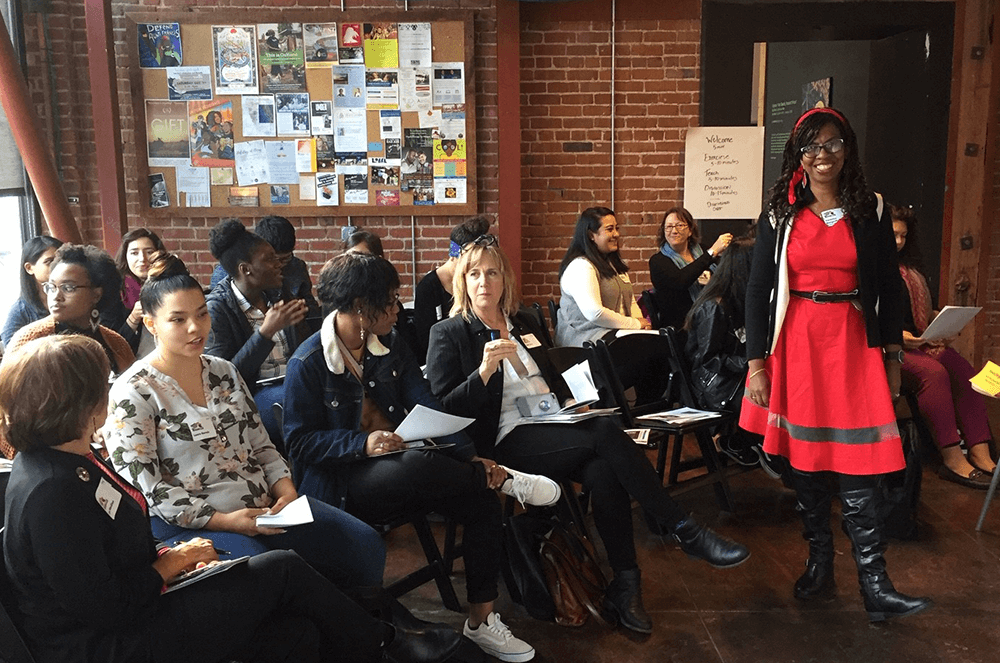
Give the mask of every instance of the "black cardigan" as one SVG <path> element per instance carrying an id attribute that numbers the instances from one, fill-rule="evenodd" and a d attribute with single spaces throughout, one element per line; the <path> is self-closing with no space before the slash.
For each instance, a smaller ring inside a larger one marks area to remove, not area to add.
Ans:
<path id="1" fill-rule="evenodd" d="M 658 309 L 660 328 L 670 326 L 679 329 L 684 326 L 685 319 L 693 303 L 689 290 L 703 272 L 709 269 L 715 261 L 714 257 L 708 253 L 708 247 L 702 246 L 704 253 L 683 268 L 677 267 L 671 259 L 659 251 L 649 258 L 650 277 L 654 290 L 654 299 Z"/>
<path id="2" fill-rule="evenodd" d="M 858 259 L 858 282 L 859 296 L 865 321 L 867 343 L 869 348 L 902 343 L 902 280 L 899 272 L 896 247 L 888 205 L 884 206 L 881 218 L 877 219 L 874 198 L 872 208 L 863 223 L 852 223 Z M 775 248 L 779 233 L 770 223 L 769 213 L 765 210 L 757 221 L 757 232 L 750 277 L 747 288 L 746 308 L 747 356 L 749 360 L 764 358 L 770 351 L 770 341 L 774 332 L 774 313 L 770 302 L 772 290 L 777 286 Z"/>
<path id="3" fill-rule="evenodd" d="M 478 372 L 483 356 L 483 348 L 489 340 L 487 327 L 476 317 L 467 323 L 461 316 L 455 316 L 437 323 L 431 328 L 426 369 L 427 377 L 434 395 L 440 399 L 448 413 L 477 419 L 467 430 L 474 441 L 480 456 L 492 458 L 500 419 L 504 375 L 498 370 L 485 385 Z M 568 396 L 568 389 L 548 358 L 545 336 L 530 315 L 519 311 L 511 316 L 512 336 L 522 337 L 531 333 L 541 345 L 527 350 L 538 365 L 545 380 L 561 402 Z"/>

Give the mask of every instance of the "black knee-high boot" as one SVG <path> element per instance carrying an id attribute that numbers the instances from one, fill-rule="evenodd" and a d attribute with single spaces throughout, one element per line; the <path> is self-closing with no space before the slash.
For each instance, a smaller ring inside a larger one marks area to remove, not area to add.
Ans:
<path id="1" fill-rule="evenodd" d="M 832 496 L 832 490 L 827 476 L 817 473 L 802 472 L 792 468 L 791 475 L 797 498 L 796 509 L 802 518 L 803 526 L 803 536 L 809 543 L 809 554 L 806 563 L 806 570 L 794 585 L 794 596 L 799 599 L 806 600 L 833 597 L 836 589 L 834 579 L 834 556 L 833 537 L 830 523 Z"/>
<path id="2" fill-rule="evenodd" d="M 879 486 L 841 491 L 844 529 L 851 541 L 859 576 L 860 590 L 870 621 L 875 622 L 916 613 L 930 606 L 930 599 L 911 597 L 897 592 L 887 574 L 884 553 L 887 547 L 877 509 L 881 495 Z"/>

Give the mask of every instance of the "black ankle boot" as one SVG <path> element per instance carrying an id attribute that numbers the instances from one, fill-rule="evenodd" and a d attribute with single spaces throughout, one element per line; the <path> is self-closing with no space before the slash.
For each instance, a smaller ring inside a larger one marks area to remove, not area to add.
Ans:
<path id="1" fill-rule="evenodd" d="M 688 556 L 706 561 L 712 566 L 718 568 L 725 568 L 734 567 L 749 559 L 750 553 L 746 547 L 714 532 L 709 528 L 698 524 L 692 517 L 688 516 L 674 527 L 672 536 L 679 543 L 681 548 Z"/>
<path id="2" fill-rule="evenodd" d="M 449 659 L 458 648 L 460 643 L 460 637 L 452 637 L 446 632 L 439 630 L 435 630 L 422 633 L 412 633 L 396 627 L 389 627 L 393 632 L 391 639 L 383 647 L 383 661 L 390 663 L 441 663 Z M 451 634 L 457 636 L 455 632 L 451 630 Z"/>
<path id="3" fill-rule="evenodd" d="M 643 606 L 641 592 L 641 576 L 638 568 L 616 573 L 605 594 L 604 605 L 606 610 L 616 615 L 622 626 L 636 632 L 647 634 L 652 633 L 652 621 Z"/>
<path id="4" fill-rule="evenodd" d="M 804 527 L 803 536 L 809 543 L 809 554 L 806 564 L 806 570 L 794 585 L 794 597 L 804 600 L 833 598 L 835 594 L 834 569 L 833 565 L 834 553 L 830 516 L 832 493 L 824 476 L 792 469 L 790 474 L 797 498 L 796 510 L 800 513 Z"/>
<path id="5" fill-rule="evenodd" d="M 407 608 L 380 586 L 365 586 L 353 589 L 354 600 L 367 612 L 377 619 L 390 624 L 411 633 L 423 633 L 433 630 L 446 630 L 458 634 L 455 630 L 446 624 L 442 623 L 427 622 L 416 617 Z"/>
<path id="6" fill-rule="evenodd" d="M 933 603 L 927 598 L 914 598 L 896 591 L 886 572 L 886 566 L 883 554 L 887 546 L 878 516 L 877 509 L 880 492 L 878 487 L 842 491 L 841 496 L 843 508 L 843 526 L 852 543 L 853 552 L 858 570 L 861 595 L 870 621 L 877 622 L 890 618 L 911 615 L 928 607 Z"/>

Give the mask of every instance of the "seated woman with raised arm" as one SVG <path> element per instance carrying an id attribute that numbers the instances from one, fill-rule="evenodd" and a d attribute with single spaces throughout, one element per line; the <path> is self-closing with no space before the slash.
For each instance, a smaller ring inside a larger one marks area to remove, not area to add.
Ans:
<path id="1" fill-rule="evenodd" d="M 380 586 L 384 567 L 384 546 L 377 532 L 346 513 L 314 499 L 309 500 L 315 522 L 282 530 L 256 526 L 257 516 L 279 512 L 298 496 L 286 461 L 280 456 L 264 429 L 246 383 L 233 363 L 203 353 L 211 324 L 203 291 L 178 258 L 165 253 L 155 257 L 141 295 L 145 324 L 158 341 L 156 350 L 118 378 L 111 389 L 110 417 L 104 432 L 112 463 L 121 476 L 135 485 L 150 503 L 155 534 L 163 540 L 194 536 L 217 539 L 218 533 L 234 533 L 254 538 L 255 546 L 230 535 L 233 547 L 295 550 L 316 569 L 343 587 Z M 229 540 L 220 546 L 229 549 Z"/>
<path id="2" fill-rule="evenodd" d="M 38 338 L 11 354 L 0 369 L 0 431 L 18 450 L 6 494 L 8 508 L 3 540 L 4 559 L 31 654 L 37 663 L 213 663 L 235 659 L 248 663 L 282 660 L 309 663 L 340 661 L 418 663 L 444 660 L 455 648 L 437 633 L 413 634 L 375 620 L 293 552 L 271 551 L 197 583 L 164 594 L 166 585 L 185 572 L 218 559 L 211 541 L 195 538 L 171 548 L 156 542 L 151 535 L 145 499 L 90 452 L 90 438 L 108 412 L 106 382 L 110 367 L 104 349 L 93 339 L 78 336 Z"/>
<path id="3" fill-rule="evenodd" d="M 559 278 L 561 297 L 554 339 L 557 346 L 581 346 L 588 341 L 596 342 L 600 338 L 612 338 L 618 329 L 650 329 L 650 323 L 643 317 L 636 301 L 626 266 L 620 255 L 621 239 L 618 223 L 613 211 L 604 207 L 593 207 L 583 211 L 578 219 L 570 245 L 560 265 Z"/>
<path id="4" fill-rule="evenodd" d="M 652 622 L 643 608 L 633 535 L 630 498 L 636 499 L 647 513 L 670 531 L 686 553 L 721 568 L 740 565 L 750 555 L 746 548 L 714 533 L 687 516 L 662 485 L 656 471 L 628 435 L 611 418 L 599 417 L 572 424 L 519 424 L 518 398 L 549 394 L 553 389 L 565 398 L 569 391 L 548 360 L 543 334 L 528 315 L 519 315 L 515 276 L 508 260 L 490 234 L 466 245 L 457 263 L 453 283 L 455 301 L 450 318 L 431 328 L 427 370 L 431 386 L 450 413 L 477 419 L 469 429 L 482 455 L 493 457 L 506 466 L 559 479 L 570 478 L 590 489 L 596 525 L 607 550 L 614 577 L 606 596 L 605 607 L 618 616 L 625 628 L 644 633 L 652 632 Z"/>
<path id="5" fill-rule="evenodd" d="M 525 503 L 547 505 L 558 501 L 560 486 L 545 478 L 519 473 L 477 456 L 471 441 L 461 432 L 436 440 L 454 447 L 440 450 L 407 450 L 402 439 L 393 432 L 409 411 L 420 405 L 439 411 L 443 409 L 423 377 L 418 363 L 395 330 L 399 283 L 397 270 L 384 258 L 349 251 L 328 261 L 319 276 L 317 294 L 327 314 L 320 332 L 304 342 L 289 363 L 286 381 L 284 433 L 301 492 L 337 505 L 366 522 L 379 522 L 427 507 L 462 524 L 469 614 L 463 633 L 486 652 L 504 661 L 530 661 L 535 649 L 513 636 L 494 611 L 501 554 L 501 507 L 495 491 L 501 490 Z"/>
<path id="6" fill-rule="evenodd" d="M 279 300 L 282 284 L 281 265 L 273 246 L 262 238 L 247 230 L 239 220 L 228 218 L 213 228 L 210 237 L 210 250 L 229 275 L 214 288 L 207 297 L 208 309 L 211 316 L 211 333 L 207 341 L 206 353 L 231 361 L 249 386 L 266 430 L 276 444 L 281 444 L 281 430 L 273 411 L 274 404 L 283 401 L 283 378 L 287 361 L 301 341 L 297 328 L 305 319 L 309 308 L 303 299 Z"/>
<path id="7" fill-rule="evenodd" d="M 27 240 L 22 248 L 19 273 L 20 283 L 20 296 L 10 308 L 0 335 L 3 345 L 9 344 L 15 333 L 25 326 L 47 316 L 48 312 L 43 284 L 48 281 L 49 273 L 57 249 L 62 245 L 62 241 L 52 237 L 41 235 Z"/>

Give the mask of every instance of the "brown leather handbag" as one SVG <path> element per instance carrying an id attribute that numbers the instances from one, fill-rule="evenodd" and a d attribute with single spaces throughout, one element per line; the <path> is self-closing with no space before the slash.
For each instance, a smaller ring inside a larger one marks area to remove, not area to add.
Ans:
<path id="1" fill-rule="evenodd" d="M 582 626 L 591 616 L 604 626 L 612 626 L 602 614 L 601 607 L 607 586 L 607 581 L 596 560 L 596 556 L 592 542 L 561 525 L 557 524 L 542 541 L 540 547 L 541 564 L 555 608 L 555 622 L 563 626 Z"/>

